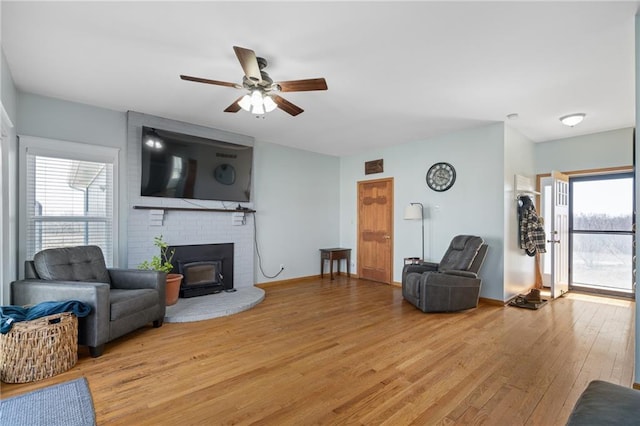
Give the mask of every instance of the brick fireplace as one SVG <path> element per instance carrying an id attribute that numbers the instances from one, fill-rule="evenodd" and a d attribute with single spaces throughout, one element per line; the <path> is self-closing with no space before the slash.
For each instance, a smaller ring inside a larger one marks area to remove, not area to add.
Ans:
<path id="1" fill-rule="evenodd" d="M 158 251 L 153 245 L 153 238 L 162 234 L 164 240 L 171 246 L 232 244 L 233 250 L 233 262 L 225 267 L 232 269 L 225 272 L 224 261 L 222 266 L 224 286 L 230 285 L 236 289 L 254 286 L 254 241 L 253 214 L 247 212 L 243 221 L 234 220 L 234 214 L 219 210 L 233 210 L 237 204 L 227 202 L 144 197 L 140 196 L 141 162 L 141 131 L 143 125 L 165 129 L 172 131 L 239 143 L 253 144 L 253 138 L 130 111 L 127 116 L 127 138 L 128 142 L 126 156 L 129 181 L 128 190 L 128 208 L 126 214 L 127 265 L 125 267 L 136 268 L 142 261 L 150 259 Z M 203 264 L 203 268 L 191 272 L 202 274 L 198 280 L 207 280 L 215 278 L 213 269 Z M 152 206 L 154 210 L 137 209 L 136 206 Z M 242 203 L 246 207 L 252 207 L 251 203 Z M 179 272 L 174 266 L 173 272 Z"/>

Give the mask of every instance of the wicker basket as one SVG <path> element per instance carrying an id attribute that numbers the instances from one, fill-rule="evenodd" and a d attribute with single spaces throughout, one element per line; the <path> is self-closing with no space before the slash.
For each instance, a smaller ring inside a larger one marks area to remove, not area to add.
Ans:
<path id="1" fill-rule="evenodd" d="M 0 380 L 9 383 L 24 383 L 44 379 L 66 371 L 75 365 L 77 361 L 77 351 L 78 321 L 75 315 L 69 312 L 50 315 L 30 321 L 16 322 L 7 334 L 0 334 Z"/>

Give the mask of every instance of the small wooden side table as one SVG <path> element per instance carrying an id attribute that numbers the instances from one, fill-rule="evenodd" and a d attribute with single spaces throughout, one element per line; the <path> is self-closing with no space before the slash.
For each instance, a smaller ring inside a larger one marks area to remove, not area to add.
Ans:
<path id="1" fill-rule="evenodd" d="M 330 265 L 330 279 L 333 280 L 333 261 L 336 260 L 337 262 L 337 273 L 340 274 L 340 260 L 345 258 L 347 266 L 347 276 L 350 277 L 350 257 L 351 249 L 347 248 L 327 248 L 325 249 L 320 249 L 321 257 L 321 279 L 323 276 L 324 268 L 324 264 L 325 260 L 328 260 Z"/>

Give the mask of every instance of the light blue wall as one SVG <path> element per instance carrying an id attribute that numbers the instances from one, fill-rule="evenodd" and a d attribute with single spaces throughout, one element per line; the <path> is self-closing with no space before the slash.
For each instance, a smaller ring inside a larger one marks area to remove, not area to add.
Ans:
<path id="1" fill-rule="evenodd" d="M 636 39 L 635 46 L 636 51 L 635 53 L 636 99 L 636 126 L 640 121 L 640 15 L 636 15 L 635 24 L 635 35 Z M 636 284 L 636 299 L 635 349 L 635 378 L 634 382 L 636 387 L 640 389 L 640 305 L 638 302 L 640 299 L 640 288 Z M 636 183 L 640 181 L 640 173 L 637 168 L 635 174 L 636 186 L 636 212 L 640 211 L 639 209 L 640 197 L 640 186 Z M 640 137 L 636 132 L 635 146 L 636 164 L 640 164 Z M 640 259 L 640 245 L 636 244 L 636 259 Z"/>
<path id="2" fill-rule="evenodd" d="M 536 174 L 544 174 L 553 171 L 574 171 L 626 166 L 632 165 L 633 149 L 633 128 L 625 128 L 539 143 L 535 147 L 535 158 Z"/>
<path id="3" fill-rule="evenodd" d="M 280 264 L 285 264 L 285 270 L 277 280 L 319 274 L 319 246 L 335 245 L 339 240 L 339 158 L 284 147 L 271 143 L 256 141 L 254 153 L 254 206 L 257 211 L 256 216 L 259 247 L 266 275 L 273 275 L 278 271 Z M 19 134 L 115 147 L 120 149 L 120 264 L 127 265 L 127 237 L 126 233 L 128 213 L 127 189 L 130 184 L 127 170 L 126 113 L 20 92 L 18 98 Z M 255 283 L 271 281 L 261 275 L 256 267 Z"/>
<path id="4" fill-rule="evenodd" d="M 318 249 L 322 247 L 333 247 L 339 245 L 339 186 L 339 158 L 257 141 L 255 145 L 255 168 L 254 181 L 256 213 L 257 237 L 264 275 L 260 271 L 259 259 L 256 258 L 256 279 L 258 283 L 319 274 L 320 270 L 319 253 Z M 278 272 L 280 264 L 286 265 L 283 273 L 272 279 L 263 275 L 272 276 Z"/>
<path id="5" fill-rule="evenodd" d="M 514 181 L 515 174 L 529 178 L 532 184 L 531 189 L 535 189 L 534 156 L 535 144 L 530 140 L 513 128 L 505 126 L 504 200 L 505 270 L 504 293 L 503 300 L 508 300 L 520 294 L 526 293 L 535 284 L 535 263 L 534 258 L 527 256 L 519 244 L 519 224 L 517 211 L 518 205 L 516 200 L 517 192 Z"/>
<path id="6" fill-rule="evenodd" d="M 2 139 L 0 162 L 0 189 L 2 200 L 0 213 L 0 229 L 1 233 L 0 248 L 0 303 L 5 305 L 10 303 L 9 292 L 9 284 L 16 277 L 18 265 L 17 246 L 17 150 L 15 127 L 18 121 L 17 112 L 17 91 L 3 51 L 0 49 L 0 97 L 3 108 L 10 122 L 9 127 L 2 130 L 7 134 Z"/>
<path id="7" fill-rule="evenodd" d="M 483 279 L 482 297 L 503 301 L 503 254 L 504 232 L 503 224 L 504 172 L 504 124 L 498 123 L 383 149 L 340 159 L 340 246 L 353 248 L 352 261 L 357 271 L 357 182 L 388 177 L 394 177 L 394 246 L 393 281 L 400 282 L 404 258 L 421 254 L 421 230 L 418 222 L 403 220 L 404 208 L 411 202 L 421 202 L 425 208 L 425 258 L 439 262 L 454 235 L 461 234 L 473 234 L 482 236 L 489 245 L 489 251 L 481 275 Z M 426 185 L 425 176 L 428 169 L 433 163 L 441 161 L 449 162 L 455 167 L 457 175 L 456 182 L 450 190 L 440 193 L 430 190 Z M 380 158 L 384 160 L 384 173 L 364 175 L 364 162 Z"/>
<path id="8" fill-rule="evenodd" d="M 122 149 L 126 149 L 126 114 L 122 112 L 27 93 L 19 92 L 18 114 L 21 120 L 18 126 L 18 134 L 19 134 L 107 146 Z"/>
<path id="9" fill-rule="evenodd" d="M 126 113 L 27 93 L 19 92 L 18 105 L 18 115 L 20 119 L 17 128 L 17 134 L 112 147 L 119 149 L 119 188 L 121 199 L 119 206 L 119 236 L 118 261 L 116 266 L 126 265 L 126 226 L 128 215 L 128 206 L 126 202 L 127 187 L 126 128 Z"/>
<path id="10" fill-rule="evenodd" d="M 8 115 L 15 127 L 17 123 L 17 91 L 15 87 L 11 72 L 8 66 L 6 58 L 3 50 L 1 50 L 0 65 L 0 91 L 2 104 Z"/>

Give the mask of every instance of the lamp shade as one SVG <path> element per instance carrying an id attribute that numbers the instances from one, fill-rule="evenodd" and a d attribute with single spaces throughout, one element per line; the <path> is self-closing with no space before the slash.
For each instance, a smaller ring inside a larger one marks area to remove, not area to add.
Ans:
<path id="1" fill-rule="evenodd" d="M 257 104 L 259 105 L 253 105 L 252 107 L 252 111 L 250 111 L 254 114 L 258 114 L 260 115 L 265 113 L 264 106 L 261 104 Z"/>
<path id="2" fill-rule="evenodd" d="M 258 90 L 254 90 L 251 95 L 251 102 L 254 107 L 263 105 L 263 98 L 262 93 Z"/>
<path id="3" fill-rule="evenodd" d="M 422 205 L 418 204 L 411 204 L 405 208 L 404 213 L 404 219 L 407 220 L 418 220 L 423 219 Z"/>
<path id="4" fill-rule="evenodd" d="M 244 95 L 240 101 L 239 100 L 238 104 L 242 109 L 246 111 L 250 111 L 252 106 L 251 97 L 248 95 Z"/>
<path id="5" fill-rule="evenodd" d="M 277 106 L 277 105 L 269 95 L 265 95 L 263 101 L 264 107 L 266 112 L 270 112 L 274 110 Z"/>

